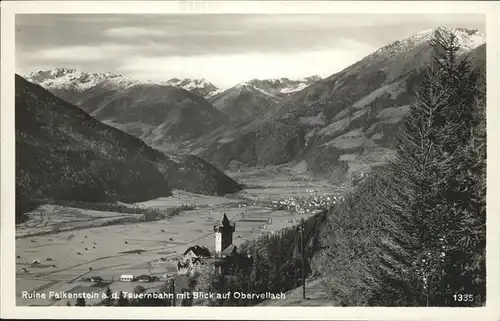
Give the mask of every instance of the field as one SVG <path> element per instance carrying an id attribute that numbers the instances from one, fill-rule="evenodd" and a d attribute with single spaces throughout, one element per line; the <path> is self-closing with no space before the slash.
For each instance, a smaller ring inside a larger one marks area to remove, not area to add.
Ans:
<path id="1" fill-rule="evenodd" d="M 158 276 L 158 282 L 140 283 L 147 289 L 162 286 L 167 279 L 177 274 L 177 260 L 191 245 L 202 245 L 214 250 L 214 237 L 213 226 L 219 223 L 224 213 L 237 224 L 233 239 L 236 245 L 265 233 L 269 233 L 297 223 L 301 218 L 313 215 L 314 210 L 300 212 L 273 209 L 272 204 L 287 199 L 312 198 L 318 195 L 338 196 L 345 190 L 328 185 L 325 181 L 311 178 L 304 171 L 300 163 L 293 167 L 276 167 L 238 173 L 228 173 L 234 178 L 248 187 L 239 193 L 222 197 L 199 195 L 176 190 L 171 197 L 156 199 L 132 205 L 143 207 L 151 207 L 161 209 L 174 208 L 187 204 L 193 205 L 195 209 L 182 212 L 168 219 L 146 222 L 138 220 L 139 214 L 130 214 L 96 211 L 50 205 L 45 205 L 30 214 L 30 220 L 16 227 L 16 287 L 17 305 L 65 305 L 68 300 L 74 305 L 75 300 L 26 299 L 21 296 L 23 291 L 42 293 L 57 292 L 102 292 L 109 286 L 113 292 L 121 290 L 131 292 L 136 284 L 132 282 L 118 282 L 122 274 Z M 104 278 L 103 282 L 96 284 L 79 281 L 84 277 L 97 276 Z M 87 304 L 99 303 L 99 299 L 87 300 Z"/>

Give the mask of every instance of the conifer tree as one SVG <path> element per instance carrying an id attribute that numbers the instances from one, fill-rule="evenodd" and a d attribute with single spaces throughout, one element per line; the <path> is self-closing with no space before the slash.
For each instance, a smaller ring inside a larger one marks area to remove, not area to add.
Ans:
<path id="1" fill-rule="evenodd" d="M 120 291 L 118 300 L 117 301 L 117 305 L 120 306 L 128 306 L 129 304 L 129 302 L 127 298 L 126 299 L 122 291 Z"/>
<path id="2" fill-rule="evenodd" d="M 82 307 L 86 306 L 86 303 L 84 298 L 77 298 L 77 300 L 75 306 L 82 306 Z"/>
<path id="3" fill-rule="evenodd" d="M 403 238 L 392 234 L 393 243 L 398 245 L 400 255 L 395 255 L 396 251 L 385 250 L 391 259 L 387 260 L 388 271 L 384 275 L 385 284 L 393 284 L 388 290 L 402 297 L 406 296 L 402 303 L 406 305 L 453 305 L 453 295 L 462 291 L 469 293 L 481 293 L 479 285 L 472 289 L 470 284 L 482 284 L 485 233 L 484 229 L 485 207 L 484 168 L 485 154 L 481 149 L 485 142 L 485 129 L 481 124 L 484 117 L 478 110 L 478 100 L 480 92 L 477 87 L 477 75 L 473 70 L 468 59 L 459 59 L 459 47 L 455 35 L 436 33 L 432 43 L 436 53 L 433 65 L 424 70 L 424 78 L 415 92 L 415 97 L 404 123 L 405 128 L 400 140 L 397 160 L 386 168 L 390 182 L 389 197 L 383 199 L 378 209 L 381 216 L 394 215 L 403 233 Z M 401 289 L 405 289 L 406 293 L 401 293 Z"/>
<path id="4" fill-rule="evenodd" d="M 485 91 L 478 84 L 479 74 L 473 67 L 468 57 L 458 59 L 459 50 L 455 36 L 446 37 L 436 35 L 435 46 L 438 51 L 445 52 L 447 58 L 434 62 L 442 72 L 443 77 L 442 82 L 447 84 L 450 89 L 450 94 L 447 108 L 443 110 L 443 114 L 452 125 L 445 138 L 446 151 L 455 159 L 447 170 L 449 174 L 443 191 L 447 206 L 446 214 L 443 219 L 448 223 L 446 229 L 449 232 L 444 245 L 447 251 L 445 259 L 446 267 L 441 287 L 442 305 L 455 305 L 476 304 L 485 299 L 484 274 L 484 265 L 486 202 L 486 136 Z M 454 301 L 453 294 L 467 293 L 475 295 L 474 301 L 460 302 Z"/>
<path id="5" fill-rule="evenodd" d="M 110 288 L 108 286 L 105 291 L 105 295 L 106 297 L 104 301 L 105 305 L 108 306 L 112 303 L 113 299 L 112 296 L 112 292 Z"/>

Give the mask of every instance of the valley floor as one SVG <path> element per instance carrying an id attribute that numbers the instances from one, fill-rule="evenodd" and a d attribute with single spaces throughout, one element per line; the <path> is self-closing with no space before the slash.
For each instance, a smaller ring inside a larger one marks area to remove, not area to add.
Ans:
<path id="1" fill-rule="evenodd" d="M 119 282 L 120 276 L 125 274 L 138 275 L 153 275 L 159 277 L 157 282 L 141 283 L 146 289 L 162 287 L 166 280 L 177 275 L 177 259 L 192 245 L 202 245 L 214 250 L 213 226 L 220 221 L 224 213 L 237 224 L 233 238 L 234 244 L 238 245 L 245 241 L 298 223 L 301 218 L 313 215 L 315 211 L 303 210 L 277 209 L 272 205 L 280 202 L 288 204 L 299 198 L 313 198 L 319 196 L 335 198 L 345 193 L 346 188 L 330 186 L 326 181 L 312 178 L 302 171 L 300 165 L 293 167 L 272 167 L 245 172 L 228 174 L 248 187 L 239 193 L 222 197 L 199 195 L 177 190 L 171 197 L 160 198 L 136 204 L 136 206 L 164 209 L 178 207 L 186 204 L 194 206 L 194 210 L 184 211 L 168 219 L 148 222 L 135 221 L 138 214 L 130 214 L 95 211 L 48 205 L 43 206 L 43 216 L 40 209 L 30 214 L 30 220 L 16 227 L 16 291 L 17 305 L 23 306 L 36 305 L 65 305 L 68 300 L 73 305 L 76 300 L 27 299 L 22 297 L 23 291 L 42 293 L 56 292 L 79 293 L 84 292 L 103 293 L 108 286 L 112 292 L 126 291 L 133 292 L 135 282 Z M 100 276 L 104 281 L 96 284 L 79 281 L 84 276 Z M 120 219 L 125 219 L 109 226 L 101 223 Z M 102 298 L 87 300 L 87 304 L 97 304 Z M 32 264 L 36 259 L 39 264 Z"/>

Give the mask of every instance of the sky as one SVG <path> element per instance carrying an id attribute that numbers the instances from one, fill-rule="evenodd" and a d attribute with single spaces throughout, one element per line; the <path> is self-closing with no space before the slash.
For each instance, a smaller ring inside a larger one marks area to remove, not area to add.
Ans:
<path id="1" fill-rule="evenodd" d="M 469 28 L 485 32 L 484 16 L 456 14 L 450 15 L 354 14 L 317 14 L 313 15 L 291 14 L 282 15 L 268 14 L 181 14 L 157 14 L 17 14 L 16 19 L 16 72 L 22 74 L 34 71 L 58 68 L 73 68 L 89 72 L 110 72 L 142 80 L 167 80 L 173 78 L 204 78 L 223 89 L 248 80 L 286 77 L 294 79 L 314 75 L 325 77 L 341 70 L 383 46 L 410 36 L 420 31 L 442 26 Z"/>

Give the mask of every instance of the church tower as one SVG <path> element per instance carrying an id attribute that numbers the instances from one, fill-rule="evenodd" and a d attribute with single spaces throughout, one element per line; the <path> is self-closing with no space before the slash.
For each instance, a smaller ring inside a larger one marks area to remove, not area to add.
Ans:
<path id="1" fill-rule="evenodd" d="M 225 213 L 222 221 L 222 225 L 214 225 L 215 239 L 215 256 L 220 257 L 221 253 L 229 246 L 233 243 L 233 233 L 235 230 L 235 224 L 232 222 L 230 222 Z"/>

